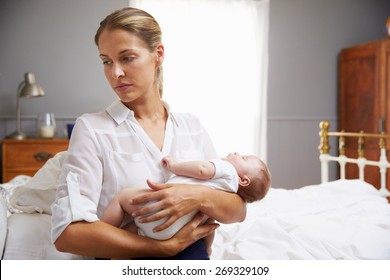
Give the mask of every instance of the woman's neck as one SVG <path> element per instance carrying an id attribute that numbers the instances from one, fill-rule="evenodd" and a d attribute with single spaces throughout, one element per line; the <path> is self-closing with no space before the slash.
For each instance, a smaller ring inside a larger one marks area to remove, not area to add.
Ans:
<path id="1" fill-rule="evenodd" d="M 135 118 L 139 124 L 149 136 L 156 146 L 161 151 L 164 143 L 165 131 L 168 115 L 166 110 L 161 99 L 150 100 L 144 103 L 140 102 L 132 103 L 130 109 L 133 110 Z"/>
<path id="2" fill-rule="evenodd" d="M 147 121 L 152 122 L 163 119 L 166 119 L 167 114 L 164 106 L 162 101 L 160 100 L 152 100 L 154 101 L 149 101 L 144 103 L 138 104 L 134 104 L 131 107 L 134 113 L 135 117 L 138 121 Z"/>
<path id="3" fill-rule="evenodd" d="M 134 115 L 137 120 L 152 121 L 158 119 L 164 118 L 167 116 L 164 105 L 160 97 L 158 91 L 151 93 L 145 94 L 130 102 L 124 103 L 124 105 L 134 112 Z"/>

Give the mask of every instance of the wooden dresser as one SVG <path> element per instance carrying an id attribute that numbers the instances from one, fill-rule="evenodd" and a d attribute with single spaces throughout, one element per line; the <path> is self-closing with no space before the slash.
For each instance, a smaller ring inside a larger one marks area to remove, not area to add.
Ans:
<path id="1" fill-rule="evenodd" d="M 69 141 L 68 139 L 39 139 L 17 140 L 12 140 L 6 139 L 1 142 L 2 144 L 2 181 L 6 182 L 18 175 L 24 175 L 33 176 L 45 163 L 49 159 L 59 152 L 67 150 Z"/>
<path id="2" fill-rule="evenodd" d="M 342 50 L 339 57 L 339 93 L 338 116 L 338 130 L 344 130 L 350 132 L 358 132 L 363 131 L 367 133 L 377 133 L 381 132 L 390 133 L 390 39 L 384 39 L 365 43 Z M 378 141 L 365 139 L 364 147 L 365 149 L 365 156 L 367 159 L 378 160 L 379 156 Z M 377 167 L 367 166 L 365 172 L 365 180 L 378 188 L 380 177 Z M 346 156 L 357 157 L 358 144 L 355 141 L 351 142 L 346 139 Z M 346 165 L 346 178 L 358 178 L 358 169 L 356 165 Z M 386 146 L 389 159 L 390 141 L 387 141 Z M 388 171 L 387 176 L 387 182 L 390 182 L 390 175 Z"/>

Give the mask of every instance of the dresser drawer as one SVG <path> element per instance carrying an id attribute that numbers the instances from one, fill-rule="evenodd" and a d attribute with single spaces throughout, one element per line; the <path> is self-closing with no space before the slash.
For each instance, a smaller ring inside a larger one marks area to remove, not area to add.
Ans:
<path id="1" fill-rule="evenodd" d="M 4 140 L 2 143 L 3 182 L 6 182 L 18 175 L 27 175 L 32 176 L 44 165 L 47 160 L 53 157 L 56 153 L 67 150 L 68 146 L 69 140 L 65 139 L 54 139 L 48 140 Z"/>

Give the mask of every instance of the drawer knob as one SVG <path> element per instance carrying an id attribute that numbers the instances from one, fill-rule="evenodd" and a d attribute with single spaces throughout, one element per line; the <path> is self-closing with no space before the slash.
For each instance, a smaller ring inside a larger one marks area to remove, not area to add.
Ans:
<path id="1" fill-rule="evenodd" d="M 38 161 L 45 161 L 49 159 L 52 155 L 51 153 L 45 152 L 39 152 L 34 154 L 34 158 Z"/>

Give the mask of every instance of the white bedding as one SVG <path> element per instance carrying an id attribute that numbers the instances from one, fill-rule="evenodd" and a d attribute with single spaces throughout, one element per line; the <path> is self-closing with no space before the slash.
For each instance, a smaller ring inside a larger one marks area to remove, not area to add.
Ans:
<path id="1" fill-rule="evenodd" d="M 212 255 L 212 259 L 266 259 L 270 260 L 301 259 L 390 259 L 390 206 L 385 198 L 381 197 L 376 189 L 367 183 L 357 180 L 340 180 L 324 184 L 304 187 L 296 190 L 272 189 L 264 200 L 249 205 L 247 220 L 241 224 L 223 225 L 218 229 Z"/>
<path id="2" fill-rule="evenodd" d="M 297 259 L 390 259 L 390 204 L 370 185 L 358 180 L 340 180 L 325 184 L 309 186 L 294 190 L 279 189 L 271 188 L 266 198 L 261 201 L 248 205 L 248 214 L 246 220 L 242 223 L 221 226 L 217 231 L 211 259 L 261 259 L 274 260 Z M 50 239 L 50 206 L 56 186 L 55 182 L 64 154 L 60 154 L 50 161 L 28 182 L 17 186 L 9 198 L 10 206 L 18 212 L 9 216 L 6 210 L 6 201 L 0 199 L 0 220 L 1 224 L 0 239 L 0 249 L 4 248 L 2 259 L 76 259 L 80 257 L 69 254 L 64 254 L 56 251 Z"/>

